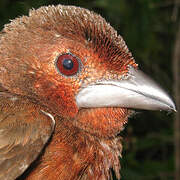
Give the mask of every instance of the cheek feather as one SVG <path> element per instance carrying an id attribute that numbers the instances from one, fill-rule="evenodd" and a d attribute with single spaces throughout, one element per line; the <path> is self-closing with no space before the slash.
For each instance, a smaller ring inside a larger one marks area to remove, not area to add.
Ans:
<path id="1" fill-rule="evenodd" d="M 71 85 L 73 85 L 74 88 L 72 88 L 69 83 L 65 82 L 62 84 L 58 84 L 57 82 L 52 83 L 52 80 L 50 81 L 46 79 L 41 79 L 43 80 L 38 80 L 38 81 L 34 86 L 39 88 L 37 88 L 35 93 L 41 98 L 39 99 L 43 105 L 47 106 L 55 113 L 64 117 L 74 117 L 78 111 L 78 109 L 75 102 L 75 97 L 74 95 L 77 90 L 78 86 L 78 83 L 74 82 Z"/>

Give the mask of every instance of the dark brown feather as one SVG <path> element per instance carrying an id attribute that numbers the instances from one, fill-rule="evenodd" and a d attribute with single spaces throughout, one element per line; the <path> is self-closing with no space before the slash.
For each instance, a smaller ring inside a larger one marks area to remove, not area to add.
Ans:
<path id="1" fill-rule="evenodd" d="M 32 162 L 36 159 L 53 132 L 54 127 L 54 123 L 50 117 L 42 111 L 40 106 L 34 104 L 26 99 L 23 99 L 17 96 L 13 96 L 7 93 L 0 92 L 0 97 L 0 180 L 13 180 L 24 172 Z"/>

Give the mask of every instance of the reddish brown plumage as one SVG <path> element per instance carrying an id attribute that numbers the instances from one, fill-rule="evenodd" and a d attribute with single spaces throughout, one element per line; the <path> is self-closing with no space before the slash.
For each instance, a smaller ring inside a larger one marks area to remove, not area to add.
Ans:
<path id="1" fill-rule="evenodd" d="M 77 116 L 73 122 L 73 124 L 77 127 L 84 129 L 86 132 L 90 132 L 89 133 L 99 137 L 106 137 L 104 138 L 112 137 L 116 136 L 123 128 L 124 124 L 128 122 L 127 121 L 128 116 L 130 113 L 131 112 L 126 109 L 120 108 L 96 108 L 92 109 L 84 109 L 80 110 Z"/>
<path id="2" fill-rule="evenodd" d="M 122 148 L 121 146 L 120 137 L 116 138 L 108 139 L 101 139 L 88 133 L 82 131 L 81 129 L 77 128 L 70 123 L 66 121 L 64 123 L 61 121 L 57 124 L 55 133 L 43 156 L 41 160 L 42 161 L 37 168 L 35 168 L 34 172 L 30 174 L 28 180 L 33 179 L 49 179 L 47 180 L 56 179 L 101 179 L 110 177 L 110 173 L 109 168 L 114 168 L 118 177 L 119 177 L 119 170 L 120 166 L 118 157 L 120 156 Z"/>
<path id="3" fill-rule="evenodd" d="M 117 178 L 121 178 L 119 172 L 120 166 L 119 159 L 122 150 L 121 139 L 117 134 L 121 131 L 129 116 L 132 112 L 126 108 L 109 107 L 107 108 L 92 108 L 82 109 L 77 106 L 76 101 L 76 96 L 80 89 L 101 80 L 110 80 L 119 81 L 126 78 L 130 65 L 136 69 L 138 67 L 121 36 L 118 36 L 116 31 L 100 16 L 85 9 L 71 6 L 58 6 L 41 7 L 39 10 L 31 10 L 29 16 L 25 16 L 15 19 L 11 23 L 6 25 L 0 36 L 0 73 L 1 107 L 9 103 L 14 102 L 7 110 L 13 109 L 14 124 L 12 128 L 14 133 L 13 135 L 18 144 L 10 144 L 11 134 L 6 134 L 8 139 L 5 145 L 2 143 L 3 153 L 10 157 L 10 162 L 16 164 L 13 176 L 9 178 L 3 174 L 9 168 L 11 168 L 10 163 L 4 171 L 2 168 L 4 161 L 0 164 L 0 180 L 7 178 L 7 180 L 15 178 L 21 175 L 34 160 L 39 155 L 38 159 L 23 177 L 29 180 L 45 180 L 63 179 L 67 180 L 86 179 L 109 179 L 111 176 L 111 169 L 114 169 Z M 72 53 L 81 60 L 82 67 L 80 72 L 73 76 L 67 77 L 58 71 L 55 63 L 59 55 Z M 23 146 L 31 149 L 31 141 L 35 131 L 36 137 L 33 142 L 34 154 L 33 158 L 29 159 L 30 154 L 23 150 Z M 18 145 L 22 153 L 22 159 L 16 163 L 16 149 Z M 19 126 L 19 122 L 24 123 L 24 137 L 18 136 Z M 16 119 L 18 112 L 17 108 L 24 108 L 20 119 Z M 37 116 L 33 122 L 31 111 L 36 112 Z M 7 124 L 8 133 L 11 129 L 12 124 Z M 55 120 L 55 129 L 53 133 L 53 120 L 53 116 Z M 41 145 L 37 144 L 41 139 L 45 139 Z M 12 150 L 14 152 L 13 157 L 10 156 Z M 49 133 L 43 134 L 44 130 Z M 2 124 L 2 133 L 4 128 Z M 24 102 L 30 105 L 25 105 Z"/>
<path id="4" fill-rule="evenodd" d="M 52 6 L 47 7 L 43 7 L 37 10 L 31 10 L 29 17 L 25 16 L 15 19 L 3 29 L 0 39 L 1 46 L 0 47 L 0 84 L 10 93 L 16 94 L 28 98 L 31 102 L 39 105 L 43 111 L 50 113 L 55 117 L 56 125 L 55 130 L 49 143 L 46 147 L 37 164 L 26 179 L 50 179 L 108 179 L 111 175 L 110 168 L 114 169 L 118 178 L 120 177 L 119 172 L 120 165 L 118 159 L 121 153 L 122 147 L 120 141 L 120 137 L 116 137 L 117 133 L 122 129 L 127 120 L 129 113 L 128 109 L 116 108 L 111 108 L 85 109 L 79 110 L 75 102 L 75 96 L 81 87 L 97 81 L 99 79 L 121 79 L 122 75 L 125 76 L 128 70 L 127 64 L 137 67 L 132 57 L 123 40 L 109 24 L 100 16 L 85 9 L 69 6 L 62 6 L 60 5 L 56 7 Z M 55 67 L 55 61 L 59 54 L 67 53 L 70 52 L 78 57 L 82 62 L 83 67 L 80 73 L 75 76 L 68 78 L 60 74 Z M 29 140 L 25 140 L 25 143 Z"/>

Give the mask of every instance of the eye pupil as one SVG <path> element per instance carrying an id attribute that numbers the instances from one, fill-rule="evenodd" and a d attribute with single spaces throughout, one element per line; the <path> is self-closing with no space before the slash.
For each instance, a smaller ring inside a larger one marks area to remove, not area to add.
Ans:
<path id="1" fill-rule="evenodd" d="M 64 59 L 63 63 L 63 67 L 68 70 L 71 70 L 73 68 L 74 64 L 72 60 L 70 59 Z"/>

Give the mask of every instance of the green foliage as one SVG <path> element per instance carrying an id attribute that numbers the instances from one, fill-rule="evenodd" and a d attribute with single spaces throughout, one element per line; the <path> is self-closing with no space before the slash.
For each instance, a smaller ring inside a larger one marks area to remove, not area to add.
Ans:
<path id="1" fill-rule="evenodd" d="M 172 48 L 175 29 L 171 21 L 172 10 L 173 6 L 166 4 L 166 1 L 162 0 L 91 0 L 81 0 L 77 1 L 69 0 L 17 0 L 0 0 L 0 26 L 2 30 L 3 24 L 10 22 L 9 19 L 12 19 L 23 14 L 27 15 L 30 8 L 37 8 L 43 5 L 56 4 L 69 4 L 84 7 L 94 11 L 100 14 L 107 19 L 116 30 L 122 35 L 133 54 L 140 68 L 151 76 L 170 92 L 172 92 L 173 81 L 172 78 L 171 64 Z M 172 115 L 165 113 L 145 111 L 141 113 L 137 113 L 137 115 L 129 120 L 128 126 L 122 134 L 124 138 L 124 146 L 123 157 L 121 160 L 122 168 L 121 172 L 122 176 L 122 180 L 169 180 L 174 179 L 173 176 L 174 167 L 173 140 Z"/>

